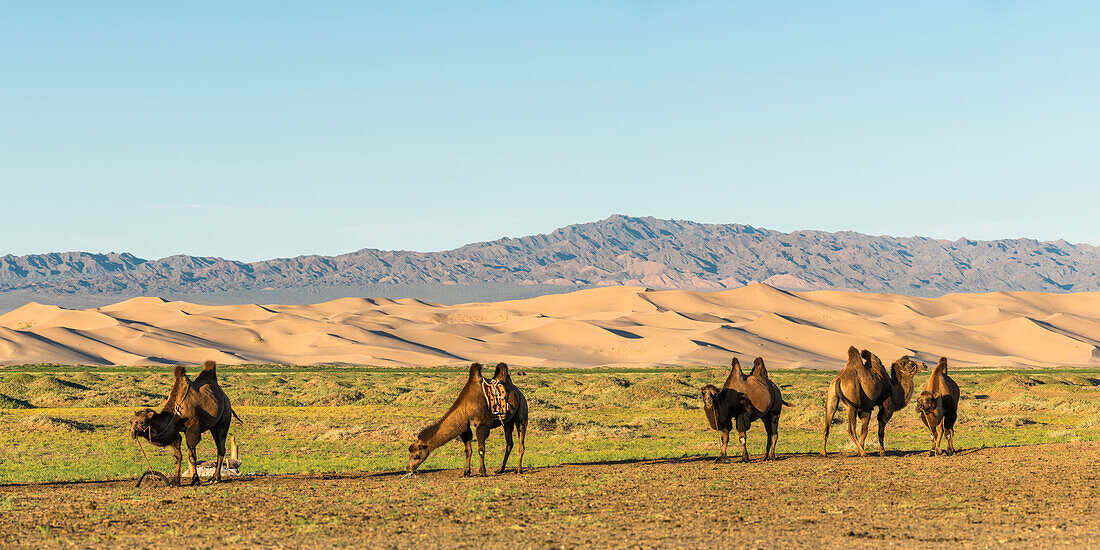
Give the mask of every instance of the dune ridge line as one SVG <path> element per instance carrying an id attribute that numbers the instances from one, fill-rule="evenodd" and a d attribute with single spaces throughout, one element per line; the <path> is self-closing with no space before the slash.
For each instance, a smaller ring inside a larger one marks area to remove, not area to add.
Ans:
<path id="1" fill-rule="evenodd" d="M 947 355 L 955 365 L 1030 366 L 1100 366 L 1100 292 L 1075 293 L 1001 292 L 922 298 L 902 295 L 832 291 L 790 292 L 759 284 L 725 291 L 706 292 L 614 286 L 512 301 L 440 305 L 414 299 L 346 298 L 309 305 L 246 305 L 209 306 L 142 296 L 99 308 L 81 310 L 31 303 L 0 316 L 0 364 L 65 363 L 100 365 L 152 365 L 202 362 L 212 358 L 220 363 L 341 364 L 432 366 L 491 360 L 522 366 L 629 366 L 726 364 L 731 356 L 766 356 L 770 368 L 814 367 L 840 368 L 848 345 L 870 349 L 885 359 L 907 354 L 927 363 Z"/>

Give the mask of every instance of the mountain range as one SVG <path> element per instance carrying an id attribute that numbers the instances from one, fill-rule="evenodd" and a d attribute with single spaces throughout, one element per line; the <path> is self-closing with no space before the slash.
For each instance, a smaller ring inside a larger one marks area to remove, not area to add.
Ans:
<path id="1" fill-rule="evenodd" d="M 504 286 L 540 285 L 576 288 L 628 284 L 658 289 L 719 290 L 760 283 L 791 290 L 839 290 L 933 296 L 959 292 L 1022 291 L 1071 292 L 1100 290 L 1100 247 L 1059 241 L 1043 242 L 1027 238 L 987 241 L 878 236 L 849 232 L 798 231 L 789 233 L 736 224 L 717 224 L 617 215 L 599 221 L 568 226 L 543 234 L 476 243 L 437 253 L 367 249 L 335 256 L 310 255 L 253 262 L 183 255 L 150 260 L 123 253 L 70 252 L 0 257 L 0 293 L 14 292 L 121 296 L 178 293 L 200 293 L 372 285 L 491 285 Z"/>

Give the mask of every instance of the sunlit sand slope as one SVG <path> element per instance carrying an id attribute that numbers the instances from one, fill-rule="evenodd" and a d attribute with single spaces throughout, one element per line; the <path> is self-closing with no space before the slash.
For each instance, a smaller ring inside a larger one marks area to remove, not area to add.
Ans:
<path id="1" fill-rule="evenodd" d="M 927 362 L 946 355 L 956 364 L 1011 366 L 1100 365 L 1100 293 L 1054 294 L 1019 292 L 949 295 L 934 299 L 892 295 L 824 291 L 791 293 L 760 284 L 722 292 L 656 291 L 633 287 L 610 287 L 515 301 L 444 306 L 411 299 L 343 299 L 311 305 L 262 305 L 208 306 L 140 297 L 97 309 L 71 310 L 32 303 L 0 316 L 0 364 L 47 362 L 132 365 L 200 362 L 210 358 L 225 363 L 437 365 L 504 361 L 523 366 L 658 365 L 727 364 L 731 356 L 767 358 L 769 367 L 840 367 L 849 344 L 871 350 L 888 362 L 905 353 Z"/>

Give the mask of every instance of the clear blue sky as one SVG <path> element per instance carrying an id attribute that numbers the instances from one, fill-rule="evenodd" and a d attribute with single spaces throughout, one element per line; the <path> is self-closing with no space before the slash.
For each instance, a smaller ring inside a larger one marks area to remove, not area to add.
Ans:
<path id="1" fill-rule="evenodd" d="M 1034 237 L 1100 244 L 1100 4 L 1093 2 L 871 2 L 863 3 L 683 2 L 355 3 L 27 2 L 5 4 L 0 25 L 0 253 L 24 254 L 66 250 L 127 251 L 153 258 L 181 252 L 252 260 L 309 253 L 335 254 L 364 248 L 440 250 L 471 242 L 540 232 L 617 213 L 745 224 L 782 230 L 815 229 L 958 238 Z"/>

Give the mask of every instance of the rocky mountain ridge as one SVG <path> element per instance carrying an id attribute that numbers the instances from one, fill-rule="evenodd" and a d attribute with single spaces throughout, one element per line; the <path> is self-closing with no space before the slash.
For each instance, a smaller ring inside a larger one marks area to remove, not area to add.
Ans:
<path id="1" fill-rule="evenodd" d="M 544 234 L 472 244 L 443 252 L 418 252 L 365 249 L 337 256 L 310 255 L 248 263 L 220 258 L 179 255 L 150 261 L 127 253 L 100 254 L 75 252 L 0 257 L 0 292 L 130 295 L 175 292 L 203 292 L 361 285 L 460 285 L 479 284 L 588 286 L 627 285 L 695 290 L 720 290 L 760 282 L 792 290 L 829 289 L 931 296 L 954 292 L 1020 291 L 1067 292 L 1100 290 L 1100 248 L 1091 245 L 1018 239 L 986 241 L 874 236 L 851 232 L 798 231 L 787 233 L 737 224 L 708 224 L 686 221 L 616 215 L 596 222 L 572 225 Z"/>

